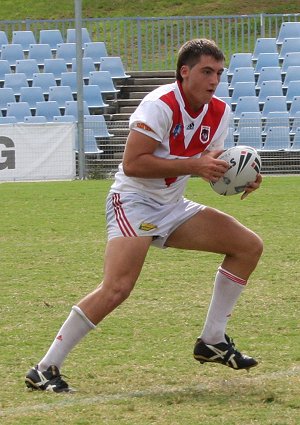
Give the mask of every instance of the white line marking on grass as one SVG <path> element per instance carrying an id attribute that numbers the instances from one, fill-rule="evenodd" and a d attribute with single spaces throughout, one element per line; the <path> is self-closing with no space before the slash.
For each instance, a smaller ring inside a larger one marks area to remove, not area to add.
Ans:
<path id="1" fill-rule="evenodd" d="M 53 409 L 71 407 L 80 405 L 85 406 L 108 402 L 138 398 L 144 397 L 174 395 L 186 394 L 190 392 L 211 390 L 211 385 L 207 384 L 198 384 L 198 385 L 187 387 L 160 387 L 138 391 L 117 393 L 118 394 L 103 395 L 88 397 L 78 397 L 78 393 L 60 395 L 65 399 L 48 404 L 44 403 L 42 404 L 21 406 L 8 408 L 0 411 L 0 417 L 5 417 L 26 414 L 30 414 L 37 410 L 40 413 L 50 411 Z M 279 378 L 283 378 L 300 375 L 300 366 L 296 366 L 288 370 L 262 374 L 263 375 L 237 377 L 230 379 L 222 380 L 214 383 L 214 387 L 218 386 L 223 387 L 224 381 L 228 384 L 233 385 L 244 383 L 260 383 L 274 380 Z M 56 394 L 57 397 L 61 396 Z"/>

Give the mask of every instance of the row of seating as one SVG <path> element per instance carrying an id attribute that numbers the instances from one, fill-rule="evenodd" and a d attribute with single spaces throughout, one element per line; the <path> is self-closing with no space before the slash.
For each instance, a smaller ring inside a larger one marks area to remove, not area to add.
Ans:
<path id="1" fill-rule="evenodd" d="M 60 30 L 58 29 L 41 29 L 37 38 L 32 30 L 21 30 L 13 31 L 11 41 L 9 40 L 7 35 L 5 31 L 0 31 L 0 45 L 16 44 L 20 44 L 24 53 L 28 52 L 30 44 L 49 44 L 52 50 L 55 51 L 58 44 L 67 43 L 76 43 L 76 30 L 72 28 L 68 28 L 66 34 L 66 39 L 64 39 Z M 82 43 L 88 43 L 92 42 L 92 39 L 87 28 L 82 28 Z"/>
<path id="2" fill-rule="evenodd" d="M 7 59 L 0 59 L 0 80 L 3 80 L 4 75 L 6 74 L 18 72 L 25 72 L 30 77 L 33 73 L 42 72 L 53 72 L 58 75 L 62 72 L 73 71 L 77 71 L 77 61 L 75 55 L 73 55 L 68 62 L 65 58 L 46 58 L 39 61 L 37 58 L 17 59 L 14 62 L 14 67 L 12 67 L 10 61 Z M 99 66 L 96 66 L 94 59 L 90 57 L 83 57 L 82 62 L 82 67 L 85 77 L 90 72 L 97 70 L 105 70 L 109 71 L 114 79 L 125 79 L 130 76 L 125 72 L 121 58 L 117 56 L 105 56 L 103 57 L 98 57 L 97 62 Z"/>
<path id="3" fill-rule="evenodd" d="M 300 111 L 296 112 L 294 117 L 290 117 L 289 113 L 286 111 L 284 112 L 272 111 L 267 114 L 264 118 L 260 112 L 246 112 L 242 113 L 239 120 L 235 120 L 233 114 L 230 121 L 230 127 L 233 128 L 234 135 L 239 135 L 240 131 L 243 127 L 259 127 L 261 130 L 262 136 L 266 135 L 268 128 L 277 126 L 282 127 L 288 127 L 290 136 L 294 136 L 298 127 L 300 127 Z"/>
<path id="4" fill-rule="evenodd" d="M 46 101 L 56 101 L 59 107 L 63 110 L 66 101 L 70 101 L 77 100 L 77 93 L 73 94 L 69 85 L 59 86 L 55 85 L 48 88 L 49 92 L 45 95 L 41 87 L 22 87 L 17 91 L 12 88 L 0 88 L 0 108 L 2 116 L 6 115 L 8 104 L 27 102 L 30 108 L 34 113 L 36 107 L 36 103 Z M 108 104 L 104 102 L 101 91 L 98 85 L 85 85 L 83 88 L 83 98 L 89 109 L 90 113 L 95 113 L 104 112 Z"/>
<path id="5" fill-rule="evenodd" d="M 260 127 L 250 126 L 252 127 L 242 127 L 238 133 L 235 133 L 232 127 L 229 128 L 229 132 L 225 142 L 225 148 L 227 148 L 238 145 L 246 145 L 254 147 L 258 150 L 270 151 L 279 150 L 300 150 L 300 127 L 297 127 L 294 134 L 290 133 L 289 127 L 281 126 L 270 127 L 267 129 L 265 134 L 263 134 Z"/>
<path id="6" fill-rule="evenodd" d="M 293 118 L 296 112 L 300 110 L 300 96 L 294 96 L 290 104 L 286 102 L 286 96 L 267 96 L 263 104 L 259 100 L 258 96 L 240 96 L 237 100 L 233 113 L 234 114 L 234 118 L 238 120 L 243 112 L 260 112 L 263 118 L 265 118 L 269 112 L 288 112 L 291 118 Z M 231 106 L 231 98 L 229 97 L 227 98 L 221 98 Z"/>
<path id="7" fill-rule="evenodd" d="M 103 115 L 96 115 L 84 114 L 84 150 L 85 154 L 97 155 L 103 153 L 104 151 L 98 147 L 98 140 L 108 139 L 114 136 L 108 130 L 107 124 Z M 77 105 L 73 105 L 67 109 L 68 114 L 62 115 L 57 115 L 51 116 L 47 115 L 48 111 L 45 111 L 42 106 L 37 113 L 41 114 L 45 113 L 45 115 L 29 115 L 25 116 L 21 119 L 11 115 L 4 117 L 0 117 L 0 125 L 7 124 L 25 123 L 32 124 L 45 124 L 50 122 L 57 123 L 77 123 L 77 110 L 73 107 Z M 75 149 L 78 153 L 78 143 L 77 132 L 75 135 Z M 57 110 L 53 109 L 52 113 L 57 113 Z M 86 108 L 84 112 L 87 112 Z"/>
<path id="8" fill-rule="evenodd" d="M 254 82 L 237 82 L 233 88 L 228 87 L 227 83 L 220 83 L 215 93 L 217 97 L 225 98 L 229 97 L 231 105 L 233 110 L 236 105 L 238 98 L 242 96 L 257 96 L 260 104 L 262 107 L 265 102 L 268 96 L 284 96 L 289 107 L 292 101 L 295 96 L 300 96 L 300 80 L 293 80 L 289 81 L 287 87 L 282 85 L 281 81 L 275 80 L 267 80 L 262 82 L 259 88 L 256 87 Z"/>

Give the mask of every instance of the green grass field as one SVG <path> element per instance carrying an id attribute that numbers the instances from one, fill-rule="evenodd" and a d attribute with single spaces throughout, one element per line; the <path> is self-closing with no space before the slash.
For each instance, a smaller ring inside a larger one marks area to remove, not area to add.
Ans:
<path id="1" fill-rule="evenodd" d="M 237 307 L 228 327 L 228 333 L 234 337 L 240 349 L 253 355 L 261 362 L 252 372 L 236 371 L 217 365 L 200 365 L 192 357 L 193 343 L 201 330 L 210 298 L 215 271 L 221 260 L 219 255 L 171 250 L 151 249 L 137 286 L 131 297 L 75 348 L 64 364 L 63 373 L 69 377 L 68 382 L 79 392 L 65 395 L 26 391 L 23 381 L 28 368 L 40 360 L 74 303 L 98 284 L 102 273 L 102 261 L 106 238 L 104 207 L 106 194 L 111 182 L 106 180 L 41 183 L 0 184 L 1 214 L 0 257 L 1 308 L 0 346 L 0 424 L 43 424 L 194 425 L 198 424 L 213 425 L 296 425 L 300 423 L 299 279 L 300 211 L 299 206 L 300 176 L 265 177 L 262 188 L 242 202 L 238 197 L 220 197 L 198 178 L 191 179 L 187 193 L 188 197 L 216 207 L 232 214 L 261 235 L 265 243 L 264 255 Z"/>
<path id="2" fill-rule="evenodd" d="M 216 1 L 198 0 L 179 1 L 177 0 L 156 0 L 155 4 L 143 0 L 133 1 L 114 0 L 113 2 L 109 0 L 96 1 L 92 0 L 82 0 L 82 12 L 83 18 L 114 17 L 143 16 L 189 16 L 194 15 L 203 16 L 247 14 L 272 13 L 299 13 L 299 4 L 298 0 L 278 0 L 275 2 L 268 2 L 261 0 L 245 0 L 237 5 L 236 0 L 220 0 Z M 61 19 L 74 17 L 74 0 L 51 0 L 51 2 L 46 2 L 43 0 L 10 0 L 2 0 L 3 7 L 1 13 L 1 20 L 16 19 Z"/>

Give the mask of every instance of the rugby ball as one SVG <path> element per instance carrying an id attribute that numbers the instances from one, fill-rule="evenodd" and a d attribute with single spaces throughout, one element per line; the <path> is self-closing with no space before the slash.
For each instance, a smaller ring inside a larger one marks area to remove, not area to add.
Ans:
<path id="1" fill-rule="evenodd" d="M 226 196 L 238 194 L 244 191 L 247 185 L 255 181 L 261 169 L 261 159 L 258 153 L 254 148 L 247 146 L 235 146 L 224 151 L 218 158 L 227 161 L 229 165 L 229 168 L 225 174 L 216 182 L 210 182 L 212 189 L 219 194 Z"/>

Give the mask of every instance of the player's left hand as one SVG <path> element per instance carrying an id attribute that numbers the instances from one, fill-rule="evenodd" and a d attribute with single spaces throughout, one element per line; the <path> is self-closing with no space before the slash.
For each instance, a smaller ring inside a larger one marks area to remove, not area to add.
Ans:
<path id="1" fill-rule="evenodd" d="M 256 179 L 255 182 L 251 183 L 245 190 L 241 197 L 241 200 L 245 199 L 250 193 L 258 189 L 259 188 L 262 181 L 262 177 L 261 174 L 258 174 Z"/>

